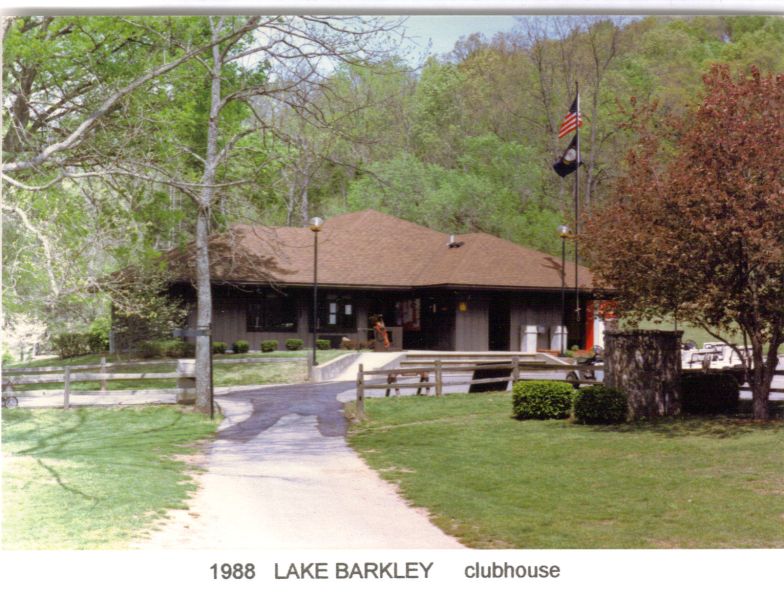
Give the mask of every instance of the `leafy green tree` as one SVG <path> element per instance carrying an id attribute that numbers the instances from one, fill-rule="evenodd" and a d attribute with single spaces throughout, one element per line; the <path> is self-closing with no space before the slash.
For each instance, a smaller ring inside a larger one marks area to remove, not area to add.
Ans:
<path id="1" fill-rule="evenodd" d="M 700 327 L 733 346 L 741 358 L 752 390 L 754 418 L 768 419 L 770 389 L 784 335 L 784 170 L 779 155 L 770 149 L 784 146 L 784 75 L 763 75 L 756 69 L 733 78 L 728 67 L 716 65 L 705 78 L 706 96 L 695 112 L 672 126 L 674 153 L 661 153 L 655 133 L 643 125 L 640 144 L 630 152 L 627 172 L 618 182 L 615 197 L 590 222 L 587 232 L 589 259 L 599 284 L 616 289 L 624 313 L 637 318 L 672 316 Z M 741 335 L 751 349 L 748 354 L 733 341 Z"/>

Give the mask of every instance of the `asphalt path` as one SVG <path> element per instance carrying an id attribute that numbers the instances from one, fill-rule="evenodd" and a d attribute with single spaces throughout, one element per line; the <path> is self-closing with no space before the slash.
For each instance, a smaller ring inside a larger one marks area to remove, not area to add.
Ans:
<path id="1" fill-rule="evenodd" d="M 349 393 L 352 383 L 332 383 L 267 387 L 231 393 L 215 398 L 225 416 L 220 429 L 206 456 L 205 471 L 197 477 L 199 489 L 189 502 L 186 510 L 171 511 L 167 520 L 133 546 L 145 549 L 392 549 L 458 548 L 462 546 L 431 523 L 424 511 L 409 506 L 396 492 L 393 486 L 368 467 L 346 443 L 347 424 L 336 396 Z"/>

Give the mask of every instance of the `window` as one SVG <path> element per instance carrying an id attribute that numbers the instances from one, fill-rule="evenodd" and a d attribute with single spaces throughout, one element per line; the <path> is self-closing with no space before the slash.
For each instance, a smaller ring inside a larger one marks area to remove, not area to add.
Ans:
<path id="1" fill-rule="evenodd" d="M 356 318 L 352 298 L 348 296 L 341 296 L 333 294 L 328 294 L 325 299 L 319 301 L 319 331 L 352 331 L 356 330 Z"/>
<path id="2" fill-rule="evenodd" d="M 247 305 L 247 332 L 262 331 L 297 331 L 297 305 L 295 299 L 273 292 L 263 293 Z"/>

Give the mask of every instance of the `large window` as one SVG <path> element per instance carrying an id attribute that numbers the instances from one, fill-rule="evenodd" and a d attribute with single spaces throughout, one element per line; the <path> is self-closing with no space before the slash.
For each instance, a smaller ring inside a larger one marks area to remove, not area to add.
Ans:
<path id="1" fill-rule="evenodd" d="M 356 330 L 356 318 L 352 297 L 333 294 L 327 294 L 325 298 L 319 300 L 319 331 L 336 331 L 347 332 Z"/>
<path id="2" fill-rule="evenodd" d="M 247 306 L 247 332 L 262 331 L 297 331 L 297 303 L 293 298 L 273 292 L 268 292 L 255 297 Z"/>

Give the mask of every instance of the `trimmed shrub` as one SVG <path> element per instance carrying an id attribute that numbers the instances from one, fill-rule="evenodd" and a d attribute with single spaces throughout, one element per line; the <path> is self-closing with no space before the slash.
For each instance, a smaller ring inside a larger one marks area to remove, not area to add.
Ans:
<path id="1" fill-rule="evenodd" d="M 521 381 L 514 384 L 512 391 L 514 416 L 518 419 L 560 419 L 567 418 L 570 414 L 574 395 L 574 391 L 571 385 L 565 382 L 543 381 Z"/>
<path id="2" fill-rule="evenodd" d="M 727 414 L 737 412 L 739 403 L 739 385 L 736 377 L 729 373 L 717 372 L 683 373 L 681 380 L 682 401 L 681 405 L 683 413 L 708 415 L 715 414 Z"/>
<path id="3" fill-rule="evenodd" d="M 331 344 L 330 340 L 322 339 L 318 339 L 316 343 L 317 343 L 317 349 L 320 350 L 327 350 L 331 349 Z"/>
<path id="4" fill-rule="evenodd" d="M 246 353 L 250 350 L 250 344 L 245 340 L 237 340 L 232 346 L 233 352 L 237 354 Z"/>
<path id="5" fill-rule="evenodd" d="M 628 411 L 628 404 L 626 396 L 622 391 L 617 389 L 598 385 L 594 385 L 581 388 L 577 391 L 574 401 L 574 414 L 575 420 L 581 423 L 617 423 L 626 421 Z"/>
<path id="6" fill-rule="evenodd" d="M 277 350 L 279 346 L 278 340 L 266 340 L 262 341 L 260 346 L 262 352 L 267 353 L 273 352 Z"/>
<path id="7" fill-rule="evenodd" d="M 225 354 L 227 350 L 228 346 L 225 342 L 212 342 L 212 354 Z"/>
<path id="8" fill-rule="evenodd" d="M 286 350 L 292 351 L 301 350 L 304 346 L 304 340 L 295 338 L 291 338 L 286 340 L 285 344 Z"/>

